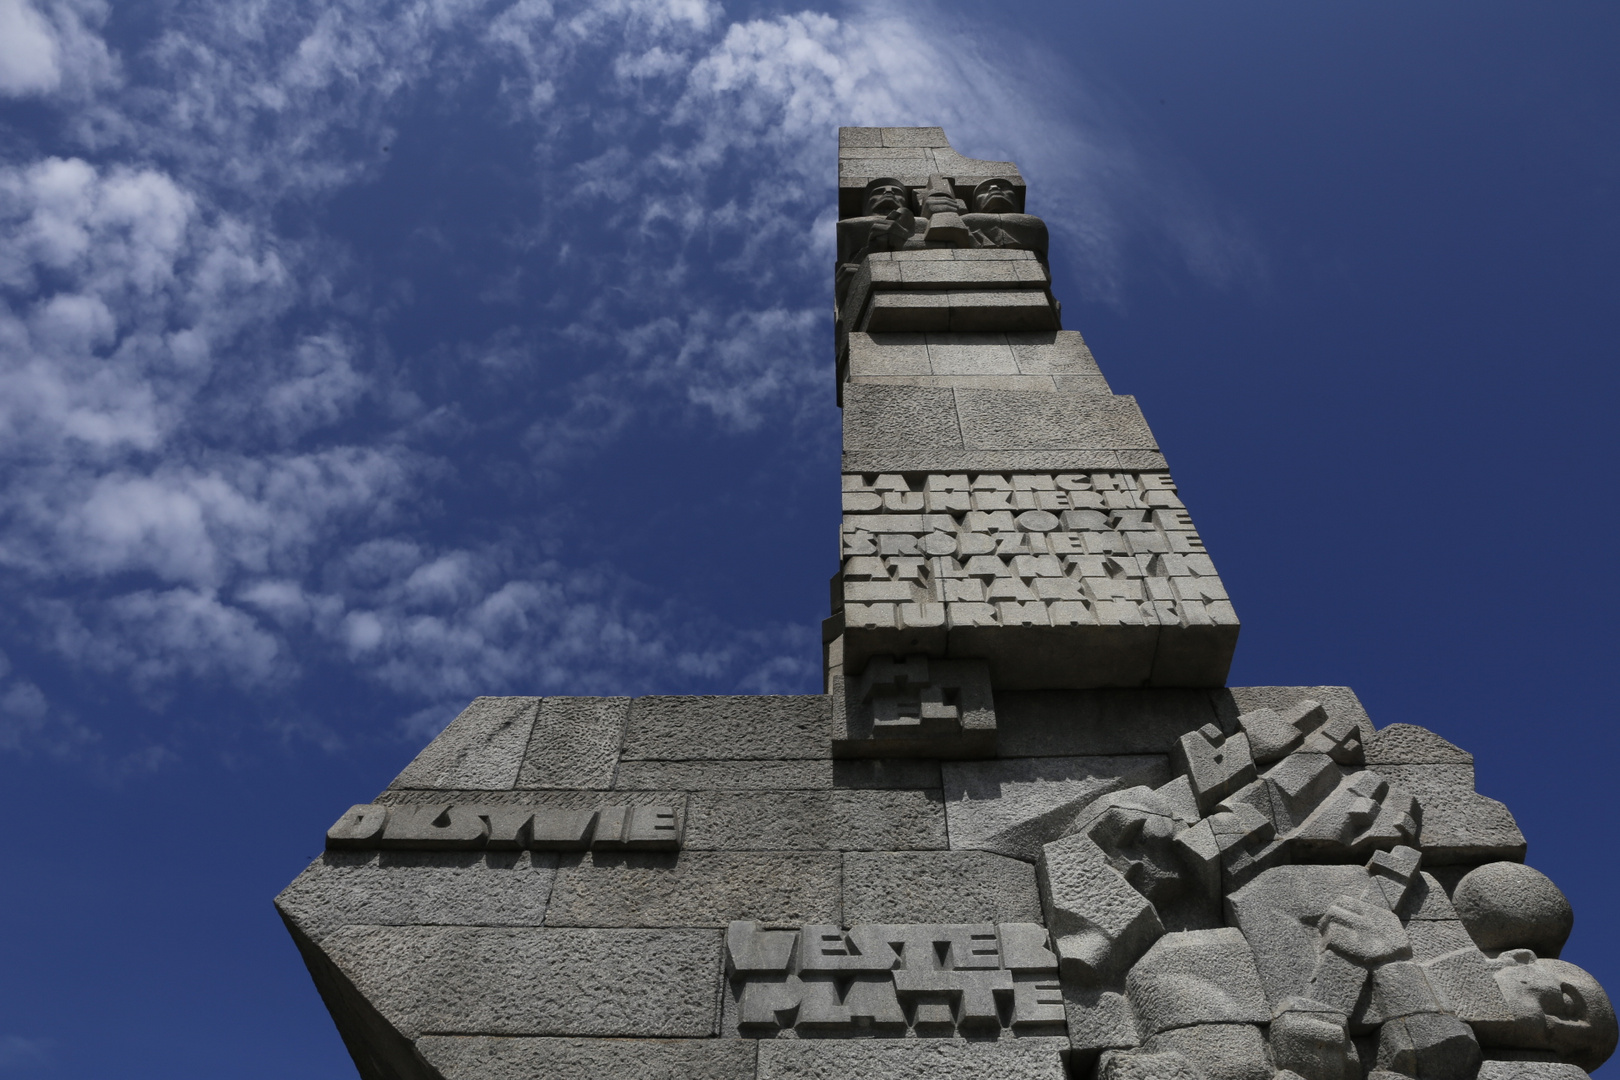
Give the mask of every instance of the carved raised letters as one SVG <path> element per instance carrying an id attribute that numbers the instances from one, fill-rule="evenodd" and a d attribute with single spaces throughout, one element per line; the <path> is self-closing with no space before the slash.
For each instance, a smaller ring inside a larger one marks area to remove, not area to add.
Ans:
<path id="1" fill-rule="evenodd" d="M 1055 954 L 1049 949 L 1046 929 L 1036 924 L 1015 923 L 859 925 L 846 930 L 834 925 L 806 925 L 797 930 L 767 930 L 754 921 L 731 922 L 726 939 L 726 968 L 736 1006 L 737 1033 L 766 1038 L 787 1030 L 806 1035 L 875 1034 L 937 1036 L 1062 1033 L 1065 1016 Z"/>
<path id="2" fill-rule="evenodd" d="M 354 805 L 327 831 L 327 850 L 354 849 L 467 850 L 586 850 L 674 850 L 681 846 L 682 818 L 674 807 L 609 805 L 594 809 L 566 809 L 543 807 L 437 803 L 411 806 Z"/>
<path id="3" fill-rule="evenodd" d="M 1078 472 L 1063 474 L 963 474 L 875 475 L 845 474 L 843 498 L 843 598 L 847 625 L 908 628 L 1016 625 L 1238 625 L 1232 605 L 1168 473 Z"/>

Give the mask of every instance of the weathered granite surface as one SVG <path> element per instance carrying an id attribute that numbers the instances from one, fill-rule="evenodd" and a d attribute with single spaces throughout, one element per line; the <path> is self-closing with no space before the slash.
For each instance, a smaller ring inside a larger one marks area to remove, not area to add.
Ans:
<path id="1" fill-rule="evenodd" d="M 844 436 L 839 559 L 823 634 L 824 695 L 477 698 L 380 793 L 335 793 L 327 847 L 275 901 L 364 1080 L 1581 1080 L 1613 1052 L 1620 1028 L 1597 980 L 1561 957 L 1575 914 L 1556 884 L 1524 863 L 1526 841 L 1507 807 L 1476 791 L 1473 755 L 1421 726 L 1377 724 L 1347 686 L 1224 686 L 1239 628 L 1235 608 L 1135 397 L 1114 392 L 1078 331 L 1062 329 L 1044 220 L 1025 211 L 1026 185 L 1014 164 L 963 158 L 937 128 L 847 128 L 840 130 L 834 348 Z"/>

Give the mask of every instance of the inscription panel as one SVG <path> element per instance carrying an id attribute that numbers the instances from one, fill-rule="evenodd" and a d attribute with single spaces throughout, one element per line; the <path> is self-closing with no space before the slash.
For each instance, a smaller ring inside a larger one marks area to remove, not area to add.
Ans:
<path id="1" fill-rule="evenodd" d="M 609 805 L 579 809 L 536 806 L 431 803 L 411 805 L 360 804 L 350 808 L 327 832 L 327 850 L 385 849 L 390 850 L 673 850 L 680 847 L 685 816 L 674 807 Z"/>
<path id="2" fill-rule="evenodd" d="M 797 930 L 767 930 L 754 921 L 731 922 L 726 939 L 726 972 L 731 985 L 736 1033 L 767 1038 L 790 1032 L 807 1036 L 874 1035 L 938 1037 L 1063 1034 L 1065 1014 L 1057 964 L 1045 927 L 1031 923 L 934 924 L 805 925 Z"/>
<path id="3" fill-rule="evenodd" d="M 1004 626 L 1237 626 L 1234 608 L 1168 472 L 1073 472 L 1069 473 L 845 474 L 843 478 L 842 597 L 847 627 L 909 629 Z"/>

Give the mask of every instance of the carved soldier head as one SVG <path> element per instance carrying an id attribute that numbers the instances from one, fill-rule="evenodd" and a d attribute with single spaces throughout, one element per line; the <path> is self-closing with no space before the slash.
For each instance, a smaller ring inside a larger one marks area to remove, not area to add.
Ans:
<path id="1" fill-rule="evenodd" d="M 864 202 L 864 214 L 871 216 L 885 216 L 893 212 L 909 209 L 909 189 L 897 179 L 889 177 L 880 177 L 869 182 L 865 189 Z"/>
<path id="2" fill-rule="evenodd" d="M 1508 1029 L 1493 1032 L 1495 1044 L 1524 1049 L 1547 1050 L 1589 1071 L 1603 1063 L 1615 1049 L 1620 1032 L 1608 997 L 1594 978 L 1578 966 L 1559 960 L 1537 957 L 1530 950 L 1507 950 L 1494 961 L 1496 982 L 1514 1018 Z"/>
<path id="3" fill-rule="evenodd" d="M 973 189 L 972 203 L 974 211 L 980 213 L 1019 213 L 1016 192 L 1011 181 L 1003 178 L 992 178 L 983 181 Z"/>

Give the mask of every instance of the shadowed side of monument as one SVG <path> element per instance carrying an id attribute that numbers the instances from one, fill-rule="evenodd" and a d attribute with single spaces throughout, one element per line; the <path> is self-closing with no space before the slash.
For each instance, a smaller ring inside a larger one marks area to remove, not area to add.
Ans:
<path id="1" fill-rule="evenodd" d="M 1574 915 L 1557 886 L 1523 863 L 1526 843 L 1507 807 L 1474 791 L 1473 756 L 1419 726 L 1376 727 L 1348 687 L 1224 687 L 1239 627 L 1231 602 L 1134 398 L 1114 394 L 1051 289 L 1046 222 L 1025 212 L 1026 182 L 1014 164 L 962 157 L 936 127 L 841 130 L 834 367 L 844 420 L 842 545 L 824 634 L 825 694 L 797 696 L 476 699 L 382 793 L 337 815 L 320 856 L 275 901 L 365 1080 L 970 1080 L 1580 1080 L 1613 1052 L 1619 1031 L 1603 988 L 1561 955 Z"/>

